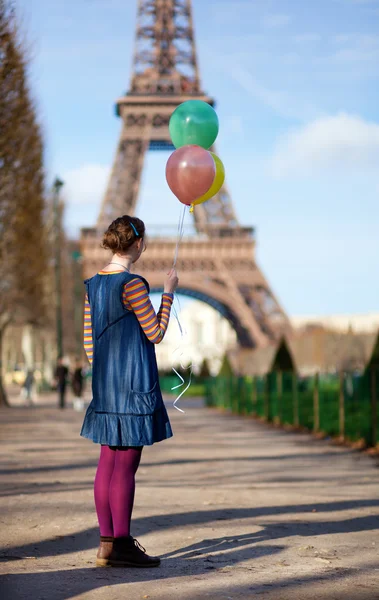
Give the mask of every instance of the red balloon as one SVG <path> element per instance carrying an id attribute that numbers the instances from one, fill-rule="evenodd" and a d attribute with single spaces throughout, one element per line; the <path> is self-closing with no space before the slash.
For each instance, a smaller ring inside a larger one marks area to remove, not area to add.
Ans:
<path id="1" fill-rule="evenodd" d="M 170 157 L 167 163 L 166 170 L 166 176 L 167 182 L 171 190 L 175 195 L 183 204 L 190 205 L 208 191 L 212 185 L 216 174 L 216 168 L 214 160 L 210 152 L 199 146 L 189 145 L 177 149 Z"/>

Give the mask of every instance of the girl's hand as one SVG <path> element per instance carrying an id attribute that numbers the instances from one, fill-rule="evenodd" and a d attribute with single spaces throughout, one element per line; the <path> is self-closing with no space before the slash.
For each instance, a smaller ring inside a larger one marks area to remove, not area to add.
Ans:
<path id="1" fill-rule="evenodd" d="M 167 275 L 164 286 L 164 293 L 174 293 L 178 285 L 179 281 L 176 269 L 171 269 Z"/>

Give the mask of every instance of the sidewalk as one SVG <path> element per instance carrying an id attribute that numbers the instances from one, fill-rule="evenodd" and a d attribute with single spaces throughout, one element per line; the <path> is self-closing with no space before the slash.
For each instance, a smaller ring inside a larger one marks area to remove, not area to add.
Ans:
<path id="1" fill-rule="evenodd" d="M 0 600 L 138 600 L 263 599 L 272 600 L 379 600 L 379 484 L 377 460 L 355 451 L 316 441 L 306 434 L 287 433 L 253 421 L 204 409 L 197 400 L 182 402 L 184 416 L 168 405 L 175 435 L 173 439 L 144 450 L 140 469 L 137 476 L 137 490 L 132 533 L 149 552 L 163 557 L 162 566 L 156 570 L 96 569 L 94 564 L 98 535 L 92 488 L 98 453 L 98 446 L 78 437 L 83 415 L 72 410 L 58 411 L 52 403 L 55 398 L 49 397 L 49 403 L 30 408 L 17 407 L 0 411 L 1 476 L 1 501 Z"/>

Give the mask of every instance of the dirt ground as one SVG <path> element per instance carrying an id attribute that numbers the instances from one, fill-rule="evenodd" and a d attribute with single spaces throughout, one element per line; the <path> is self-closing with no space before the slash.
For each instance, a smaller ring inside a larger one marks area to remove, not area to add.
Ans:
<path id="1" fill-rule="evenodd" d="M 184 416 L 171 407 L 173 401 L 167 401 L 175 435 L 173 439 L 145 449 L 137 478 L 137 489 L 132 533 L 151 554 L 159 555 L 163 558 L 161 568 L 145 570 L 94 567 L 98 535 L 92 488 L 99 448 L 78 436 L 83 416 L 69 407 L 64 412 L 55 408 L 55 398 L 51 396 L 29 408 L 19 406 L 0 411 L 1 477 L 0 499 L 1 505 L 0 600 L 105 600 L 238 599 L 263 598 L 269 600 L 379 600 L 379 499 L 378 460 L 356 451 L 315 440 L 307 434 L 288 433 L 255 421 L 207 410 L 196 400 L 183 402 Z"/>

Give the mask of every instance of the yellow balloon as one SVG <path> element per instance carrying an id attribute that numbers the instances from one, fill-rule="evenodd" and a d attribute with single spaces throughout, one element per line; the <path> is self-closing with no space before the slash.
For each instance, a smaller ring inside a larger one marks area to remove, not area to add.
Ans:
<path id="1" fill-rule="evenodd" d="M 211 152 L 211 154 L 215 162 L 216 168 L 216 174 L 213 183 L 211 187 L 206 194 L 194 201 L 192 205 L 197 205 L 201 204 L 214 197 L 220 190 L 225 180 L 225 169 L 223 164 L 219 157 L 215 154 Z"/>

